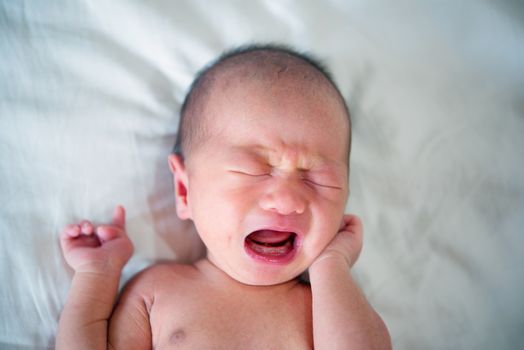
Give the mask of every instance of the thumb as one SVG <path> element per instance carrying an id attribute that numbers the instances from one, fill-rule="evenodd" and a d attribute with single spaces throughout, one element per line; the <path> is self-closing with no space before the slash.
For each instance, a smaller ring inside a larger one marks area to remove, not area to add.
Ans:
<path id="1" fill-rule="evenodd" d="M 115 208 L 113 215 L 113 219 L 112 221 L 113 225 L 117 226 L 123 229 L 125 228 L 125 209 L 123 206 L 119 205 Z"/>

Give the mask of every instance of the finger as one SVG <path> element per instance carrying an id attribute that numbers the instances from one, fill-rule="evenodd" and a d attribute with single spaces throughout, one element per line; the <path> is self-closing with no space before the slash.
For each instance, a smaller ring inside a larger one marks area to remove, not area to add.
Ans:
<path id="1" fill-rule="evenodd" d="M 71 237 L 67 235 L 63 235 L 60 240 L 61 248 L 64 253 L 69 251 L 72 249 L 80 247 L 97 247 L 101 245 L 99 238 L 95 235 L 85 235 L 81 234 L 76 237 Z"/>
<path id="2" fill-rule="evenodd" d="M 343 230 L 351 232 L 360 236 L 364 235 L 363 234 L 363 226 L 362 221 L 357 215 L 349 214 L 345 214 L 344 217 L 345 226 Z"/>
<path id="3" fill-rule="evenodd" d="M 82 220 L 80 223 L 80 230 L 82 234 L 86 235 L 90 235 L 95 231 L 91 222 L 87 220 Z"/>
<path id="4" fill-rule="evenodd" d="M 349 214 L 344 214 L 341 221 L 341 224 L 338 231 L 341 232 L 350 230 L 350 227 L 353 223 L 355 215 Z"/>
<path id="5" fill-rule="evenodd" d="M 362 222 L 360 218 L 356 215 L 352 214 L 345 214 L 343 218 L 344 221 L 346 226 L 351 226 L 362 227 Z"/>
<path id="6" fill-rule="evenodd" d="M 123 230 L 118 227 L 106 225 L 102 225 L 97 227 L 96 232 L 99 238 L 102 242 L 106 242 L 114 239 L 118 237 L 122 234 Z"/>
<path id="7" fill-rule="evenodd" d="M 67 251 L 70 245 L 70 242 L 78 237 L 80 233 L 80 229 L 79 229 L 78 225 L 71 224 L 66 226 L 66 227 L 60 236 L 60 243 L 62 251 Z M 75 229 L 76 226 L 76 231 Z"/>
<path id="8" fill-rule="evenodd" d="M 125 209 L 123 206 L 119 205 L 115 208 L 113 216 L 113 225 L 117 226 L 123 229 L 125 228 Z"/>
<path id="9" fill-rule="evenodd" d="M 62 235 L 68 237 L 78 237 L 80 233 L 80 229 L 78 225 L 76 224 L 68 224 L 64 229 Z"/>

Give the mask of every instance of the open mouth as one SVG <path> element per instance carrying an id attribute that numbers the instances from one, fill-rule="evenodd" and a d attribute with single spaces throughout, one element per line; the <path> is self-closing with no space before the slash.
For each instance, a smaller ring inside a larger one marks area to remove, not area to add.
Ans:
<path id="1" fill-rule="evenodd" d="M 256 259 L 272 263 L 285 263 L 291 260 L 295 254 L 297 237 L 296 233 L 271 230 L 258 230 L 253 232 L 245 238 L 245 249 L 250 256 Z"/>

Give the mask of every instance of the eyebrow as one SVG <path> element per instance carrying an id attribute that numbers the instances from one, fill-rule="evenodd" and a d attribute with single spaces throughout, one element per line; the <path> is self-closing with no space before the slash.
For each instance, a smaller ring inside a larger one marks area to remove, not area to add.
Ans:
<path id="1" fill-rule="evenodd" d="M 348 167 L 346 163 L 329 158 L 318 155 L 313 155 L 309 154 L 305 157 L 310 161 L 307 163 L 313 163 L 313 166 L 309 167 L 312 169 L 334 169 L 338 173 L 343 174 Z M 258 160 L 269 160 L 269 155 L 273 150 L 258 144 L 247 144 L 249 145 L 235 146 L 232 147 L 233 152 L 243 155 L 254 157 Z"/>

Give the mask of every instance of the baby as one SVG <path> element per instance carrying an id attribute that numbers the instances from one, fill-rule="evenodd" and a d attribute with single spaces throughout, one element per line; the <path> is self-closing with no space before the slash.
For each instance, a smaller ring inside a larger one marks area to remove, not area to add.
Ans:
<path id="1" fill-rule="evenodd" d="M 312 58 L 284 47 L 267 45 L 243 47 L 225 54 L 197 76 L 184 102 L 175 150 L 168 160 L 173 177 L 177 213 L 180 218 L 192 220 L 207 249 L 206 257 L 191 265 L 159 264 L 142 271 L 129 282 L 114 308 L 121 271 L 132 254 L 133 246 L 125 233 L 125 208 L 117 207 L 111 224 L 95 226 L 88 221 L 66 226 L 61 237 L 62 249 L 67 262 L 75 271 L 67 302 L 61 315 L 56 345 L 60 349 L 147 349 L 151 348 L 214 349 L 391 349 L 389 333 L 381 318 L 368 303 L 352 277 L 351 268 L 359 256 L 362 244 L 362 224 L 356 215 L 343 215 L 349 190 L 350 117 L 344 99 L 327 72 Z M 306 269 L 309 273 L 310 285 L 298 279 Z"/>

